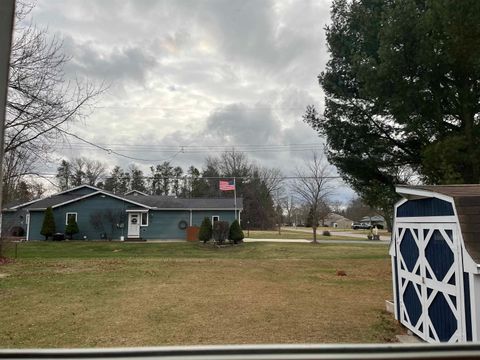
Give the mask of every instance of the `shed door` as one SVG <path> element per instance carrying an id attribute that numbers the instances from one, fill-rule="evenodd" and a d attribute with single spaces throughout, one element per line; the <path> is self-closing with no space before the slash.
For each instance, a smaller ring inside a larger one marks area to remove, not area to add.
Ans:
<path id="1" fill-rule="evenodd" d="M 400 322 L 423 339 L 429 342 L 451 342 L 466 341 L 465 332 L 465 320 L 462 297 L 463 291 L 462 262 L 456 224 L 452 223 L 397 223 L 394 230 L 397 254 L 397 265 L 399 280 L 399 288 Z"/>

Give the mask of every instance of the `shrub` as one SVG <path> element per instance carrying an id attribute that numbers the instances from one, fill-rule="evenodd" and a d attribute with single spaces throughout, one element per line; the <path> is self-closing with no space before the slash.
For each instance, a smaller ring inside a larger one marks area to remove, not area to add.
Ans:
<path id="1" fill-rule="evenodd" d="M 205 243 L 211 239 L 212 237 L 212 224 L 209 217 L 205 217 L 201 224 L 199 231 L 199 240 L 204 242 Z"/>
<path id="2" fill-rule="evenodd" d="M 331 234 L 328 230 L 324 230 L 322 234 L 324 236 L 331 236 Z"/>
<path id="3" fill-rule="evenodd" d="M 244 238 L 244 234 L 242 230 L 238 221 L 239 220 L 234 220 L 236 221 L 233 221 L 230 227 L 229 232 L 228 239 L 233 241 L 235 244 L 243 240 Z"/>
<path id="4" fill-rule="evenodd" d="M 45 236 L 45 240 L 48 240 L 48 237 L 53 236 L 53 235 L 56 231 L 55 221 L 52 208 L 48 207 L 45 212 L 42 226 L 41 231 L 40 230 L 41 235 Z"/>
<path id="5" fill-rule="evenodd" d="M 73 235 L 79 232 L 78 224 L 77 223 L 73 217 L 69 217 L 68 219 L 68 223 L 65 229 L 65 233 L 68 235 L 70 240 L 72 240 Z"/>
<path id="6" fill-rule="evenodd" d="M 222 244 L 228 236 L 229 230 L 229 223 L 225 221 L 216 221 L 213 226 L 213 238 L 220 244 Z"/>

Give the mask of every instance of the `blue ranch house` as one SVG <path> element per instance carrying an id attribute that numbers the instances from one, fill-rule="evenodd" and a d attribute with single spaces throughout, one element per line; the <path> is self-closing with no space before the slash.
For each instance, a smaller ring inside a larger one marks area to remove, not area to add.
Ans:
<path id="1" fill-rule="evenodd" d="M 64 234 L 69 218 L 75 218 L 80 231 L 72 238 L 89 240 L 110 239 L 116 240 L 125 239 L 186 239 L 186 228 L 190 226 L 199 226 L 205 217 L 209 217 L 213 223 L 218 220 L 232 222 L 237 218 L 240 222 L 241 212 L 243 208 L 242 198 L 237 198 L 236 206 L 233 198 L 177 198 L 170 196 L 156 196 L 148 195 L 138 191 L 131 191 L 123 195 L 114 194 L 104 190 L 88 185 L 82 185 L 44 198 L 21 204 L 9 206 L 3 210 L 3 232 L 7 234 L 24 234 L 27 240 L 44 240 L 45 238 L 40 232 L 47 207 L 52 207 L 56 226 L 56 232 Z"/>

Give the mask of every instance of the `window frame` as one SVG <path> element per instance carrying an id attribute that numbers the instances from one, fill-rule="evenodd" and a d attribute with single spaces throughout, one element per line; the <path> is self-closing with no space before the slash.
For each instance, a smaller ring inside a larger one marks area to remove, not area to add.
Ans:
<path id="1" fill-rule="evenodd" d="M 65 216 L 65 225 L 68 225 L 68 221 L 69 215 L 74 215 L 75 217 L 75 222 L 78 223 L 78 213 L 76 212 L 67 212 Z"/>
<path id="2" fill-rule="evenodd" d="M 141 227 L 145 227 L 149 226 L 149 219 L 148 212 L 141 212 L 140 215 L 140 225 Z M 143 222 L 144 218 L 146 219 L 146 223 Z"/>
<path id="3" fill-rule="evenodd" d="M 217 219 L 216 221 L 220 221 L 220 216 L 218 215 L 212 215 L 212 220 L 211 218 L 212 225 L 212 227 L 215 221 L 214 218 L 218 218 Z"/>

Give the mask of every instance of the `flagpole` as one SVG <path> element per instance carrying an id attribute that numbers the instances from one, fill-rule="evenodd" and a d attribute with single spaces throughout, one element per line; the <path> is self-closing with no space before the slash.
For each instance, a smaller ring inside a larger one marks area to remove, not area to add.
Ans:
<path id="1" fill-rule="evenodd" d="M 235 220 L 237 220 L 237 209 L 236 192 L 236 179 L 234 176 L 234 199 L 235 215 Z"/>

